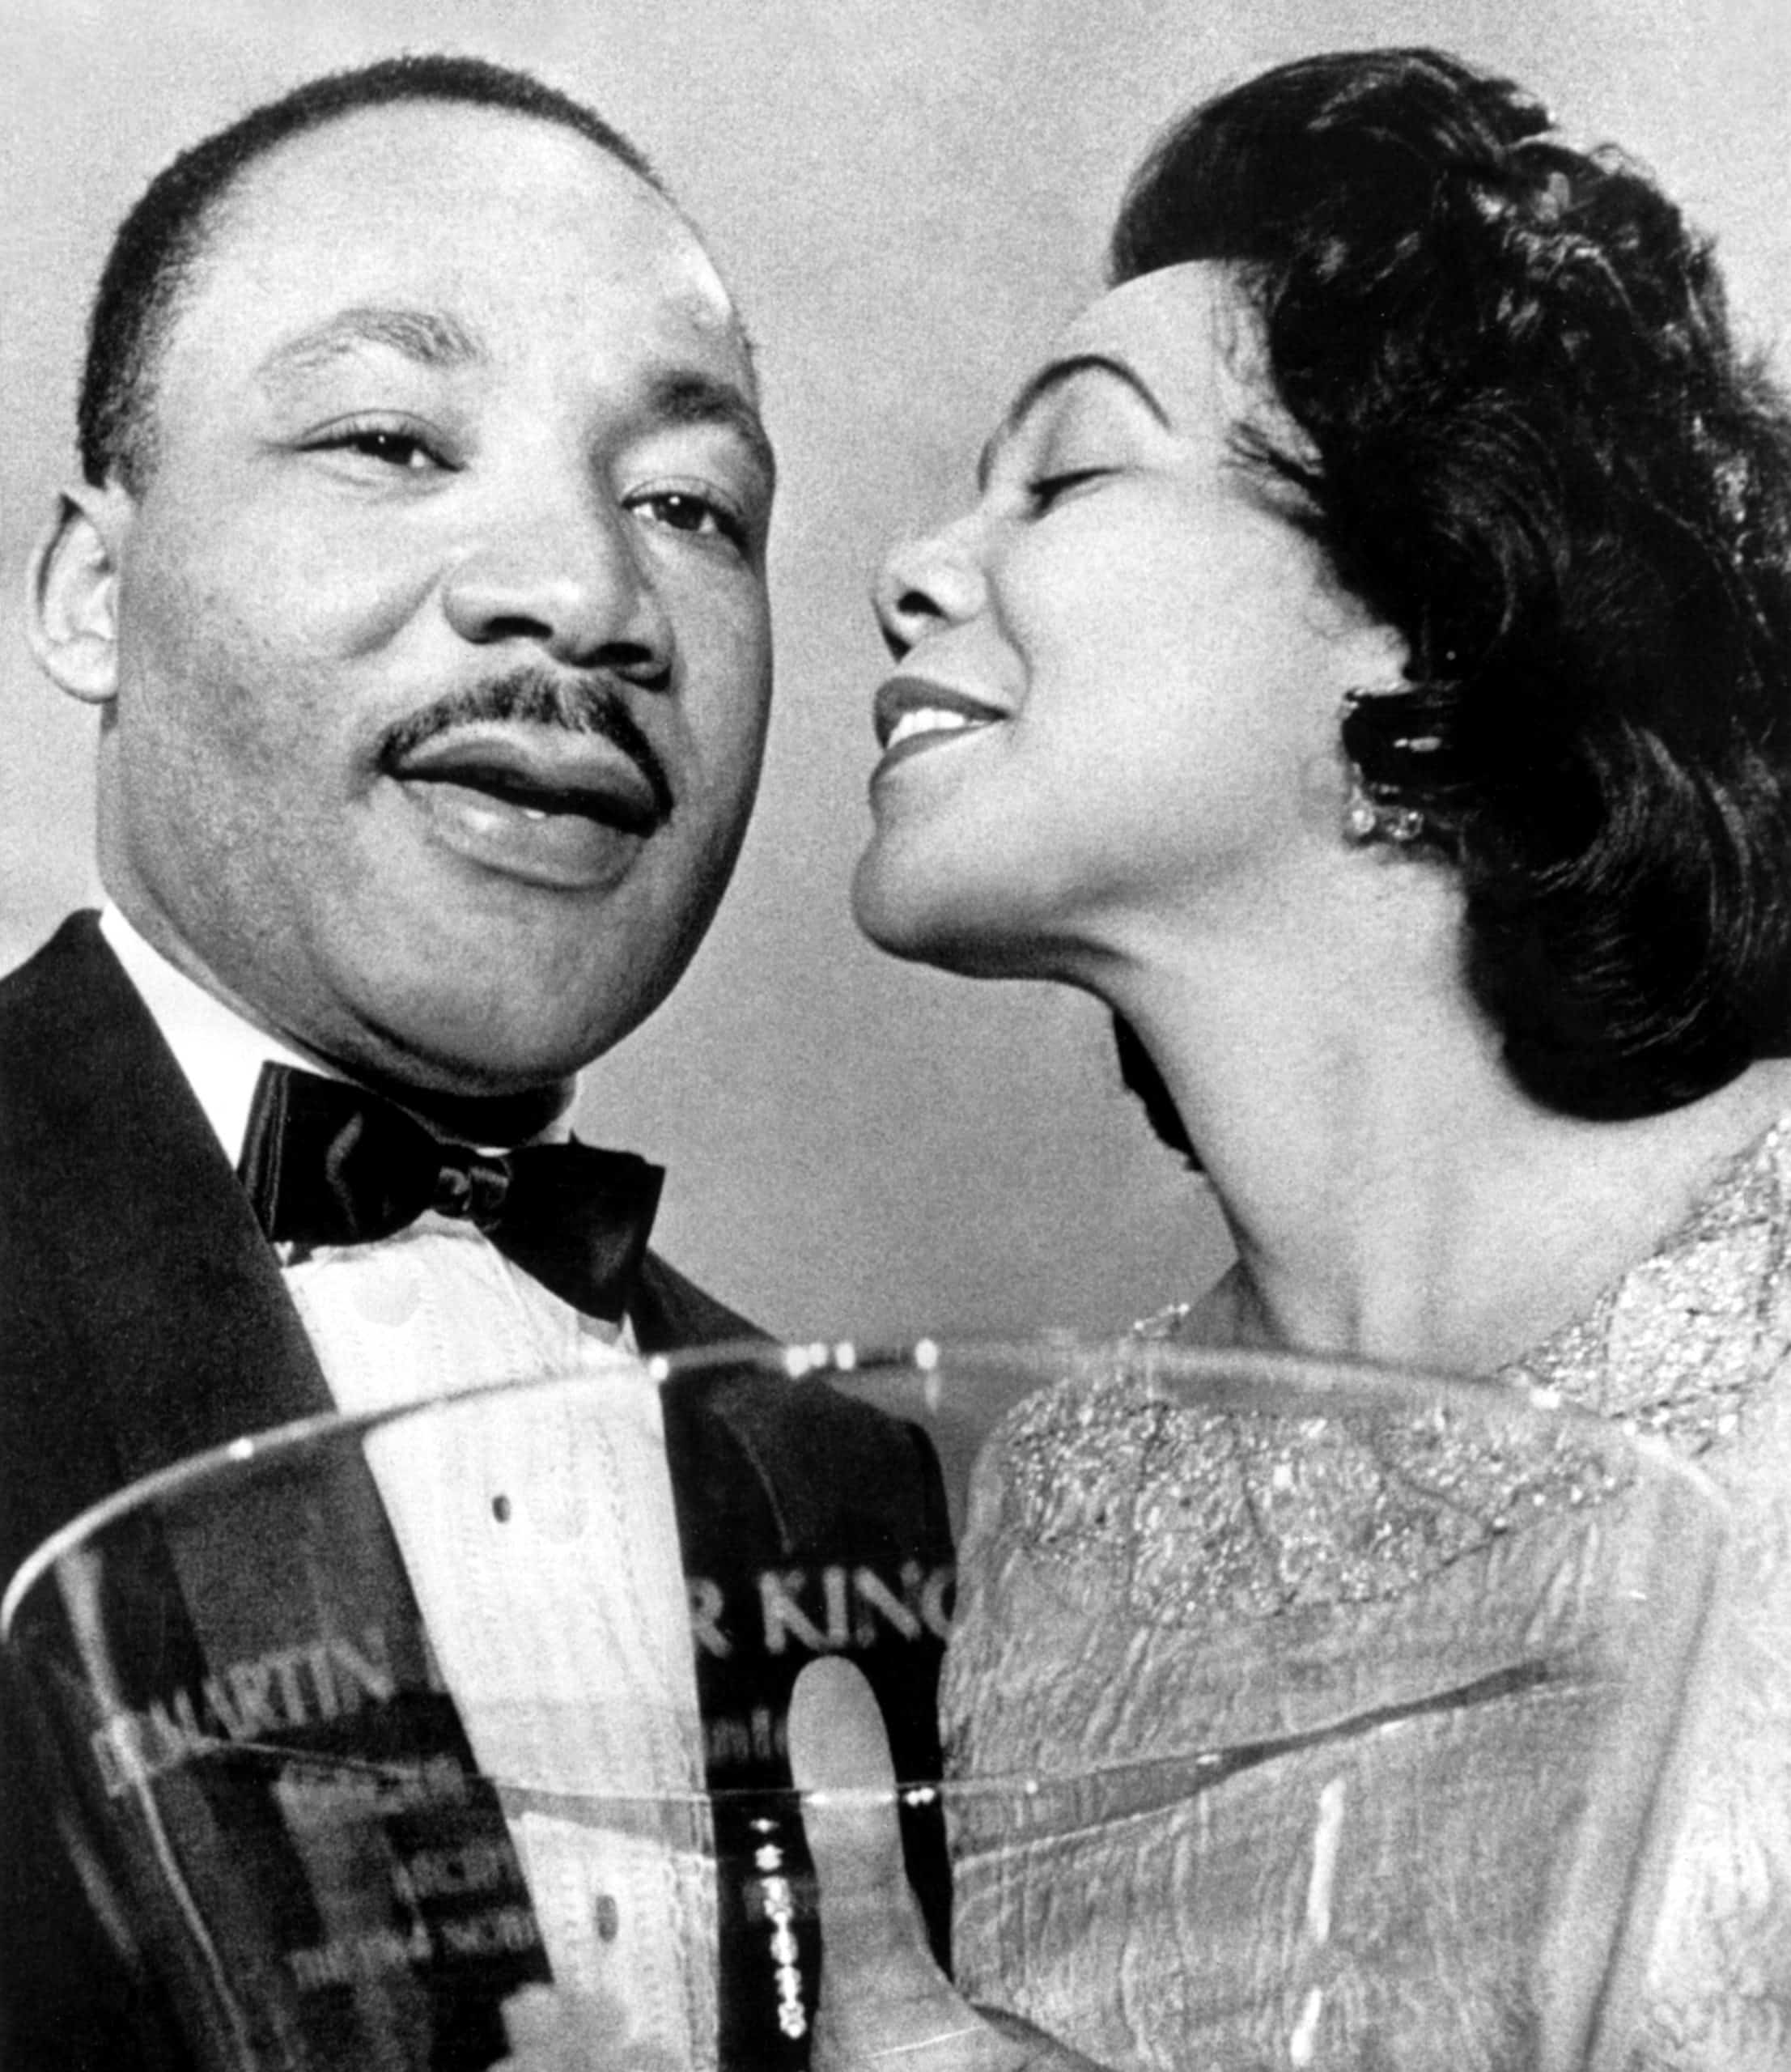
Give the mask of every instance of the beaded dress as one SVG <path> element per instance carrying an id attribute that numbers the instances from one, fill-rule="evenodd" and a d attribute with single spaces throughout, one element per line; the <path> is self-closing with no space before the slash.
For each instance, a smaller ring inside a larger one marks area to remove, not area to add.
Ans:
<path id="1" fill-rule="evenodd" d="M 1455 1751 L 1453 1821 L 1417 1793 L 1390 1846 L 1411 1877 L 1383 1880 L 1366 1922 L 1327 1882 L 1356 1803 L 1324 1750 L 1290 1785 L 1272 1764 L 1210 1790 L 1157 1795 L 1138 1786 L 1138 1764 L 1210 1731 L 1214 1705 L 1298 1728 L 1306 1696 L 1260 1637 L 1301 1568 L 1317 1595 L 1349 1596 L 1345 1522 L 1306 1462 L 1263 1463 L 1256 1525 L 1215 1531 L 1211 1421 L 1138 1389 L 1081 1378 L 1044 1391 L 1012 1412 L 983 1456 L 961 1552 L 959 1609 L 941 1690 L 949 1771 L 957 1775 L 1101 1773 L 1082 1804 L 1044 1811 L 1030 1836 L 995 1847 L 960 1836 L 954 1942 L 958 1984 L 974 2000 L 1016 2011 L 1106 2066 L 1174 2072 L 1337 2066 L 1501 2072 L 1534 2062 L 1534 2014 L 1475 1972 L 1478 1950 L 1502 1936 L 1519 1939 L 1544 1893 L 1476 1862 L 1476 1817 L 1492 1832 L 1515 1793 L 1545 1792 L 1552 1753 L 1548 1714 Z M 1704 1658 L 1703 1702 L 1681 1745 L 1685 1798 L 1646 1959 L 1638 2072 L 1779 2072 L 1791 2065 L 1791 1117 L 1734 1162 L 1657 1250 L 1499 1379 L 1543 1388 L 1689 1454 L 1731 1506 L 1729 1559 Z M 1466 1579 L 1505 1555 L 1467 1527 L 1416 1590 L 1390 1607 L 1367 1577 L 1340 1660 L 1372 1665 L 1389 1622 L 1481 1616 Z M 1444 2032 L 1351 1976 L 1347 1951 L 1379 1937 L 1386 1948 L 1424 1942 L 1445 1966 L 1454 1937 L 1466 1982 Z M 1263 1511 L 1284 1491 L 1277 1562 L 1256 1603 Z M 1524 1497 L 1544 1510 L 1568 1499 L 1543 1474 Z M 1469 1509 L 1496 1517 L 1501 1492 Z"/>

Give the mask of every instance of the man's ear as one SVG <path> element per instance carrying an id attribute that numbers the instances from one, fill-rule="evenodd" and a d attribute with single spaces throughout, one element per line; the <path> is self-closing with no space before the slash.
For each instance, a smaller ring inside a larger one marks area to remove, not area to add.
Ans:
<path id="1" fill-rule="evenodd" d="M 116 694 L 117 676 L 117 602 L 119 555 L 133 506 L 129 493 L 114 481 L 101 490 L 83 483 L 62 493 L 56 516 L 32 556 L 28 573 L 27 631 L 33 651 L 47 674 L 64 690 L 85 703 L 107 704 Z"/>

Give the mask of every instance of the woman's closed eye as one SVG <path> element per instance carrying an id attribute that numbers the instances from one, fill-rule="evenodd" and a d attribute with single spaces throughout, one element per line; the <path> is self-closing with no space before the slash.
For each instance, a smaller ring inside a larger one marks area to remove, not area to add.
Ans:
<path id="1" fill-rule="evenodd" d="M 1042 515 L 1077 490 L 1111 475 L 1115 471 L 1109 465 L 1089 465 L 1051 471 L 1029 479 L 1025 486 L 1029 507 L 1034 516 Z"/>

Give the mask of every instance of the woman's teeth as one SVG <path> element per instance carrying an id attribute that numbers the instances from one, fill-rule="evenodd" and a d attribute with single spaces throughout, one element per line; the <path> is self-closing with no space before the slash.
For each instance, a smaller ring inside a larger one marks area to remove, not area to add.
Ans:
<path id="1" fill-rule="evenodd" d="M 961 711 L 943 708 L 916 707 L 902 713 L 883 745 L 885 753 L 923 734 L 962 731 L 982 724 Z"/>

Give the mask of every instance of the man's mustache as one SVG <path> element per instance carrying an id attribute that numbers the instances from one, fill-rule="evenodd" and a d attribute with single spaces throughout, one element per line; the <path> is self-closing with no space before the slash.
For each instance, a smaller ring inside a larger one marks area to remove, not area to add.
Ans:
<path id="1" fill-rule="evenodd" d="M 669 817 L 673 804 L 673 791 L 660 758 L 613 682 L 604 677 L 564 678 L 538 668 L 523 668 L 455 692 L 396 723 L 382 742 L 381 759 L 388 769 L 397 766 L 426 742 L 462 727 L 484 723 L 519 723 L 603 737 L 634 762 L 649 783 L 660 818 Z"/>

